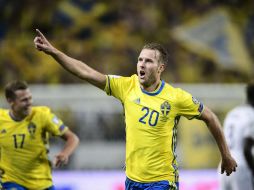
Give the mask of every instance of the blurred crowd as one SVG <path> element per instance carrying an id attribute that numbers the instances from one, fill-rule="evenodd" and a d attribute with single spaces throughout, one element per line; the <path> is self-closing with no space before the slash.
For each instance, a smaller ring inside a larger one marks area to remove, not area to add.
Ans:
<path id="1" fill-rule="evenodd" d="M 139 51 L 146 42 L 158 42 L 164 44 L 170 52 L 170 60 L 166 71 L 163 77 L 167 82 L 182 83 L 213 83 L 220 82 L 230 83 L 247 81 L 252 77 L 236 70 L 226 70 L 221 68 L 211 60 L 190 52 L 174 40 L 170 34 L 171 29 L 196 17 L 200 17 L 207 12 L 218 7 L 222 7 L 228 11 L 233 21 L 240 30 L 249 54 L 252 59 L 254 58 L 254 4 L 252 0 L 196 0 L 190 1 L 184 0 L 174 1 L 164 0 L 118 1 L 108 0 L 104 1 L 98 0 L 49 0 L 39 1 L 25 0 L 21 1 L 15 0 L 0 0 L 0 82 L 1 86 L 13 79 L 20 78 L 32 83 L 77 83 L 82 82 L 62 69 L 49 57 L 35 51 L 33 44 L 33 39 L 35 35 L 35 29 L 39 28 L 51 41 L 55 46 L 70 55 L 107 74 L 130 75 L 136 72 L 136 64 Z"/>

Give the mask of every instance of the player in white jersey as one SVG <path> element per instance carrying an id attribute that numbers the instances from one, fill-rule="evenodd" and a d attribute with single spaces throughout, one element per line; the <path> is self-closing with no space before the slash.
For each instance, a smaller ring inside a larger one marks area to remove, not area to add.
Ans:
<path id="1" fill-rule="evenodd" d="M 227 142 L 233 157 L 236 159 L 238 166 L 238 170 L 230 176 L 220 175 L 220 190 L 254 190 L 253 184 L 254 170 L 254 161 L 252 153 L 251 155 L 251 150 L 254 145 L 254 83 L 250 83 L 247 87 L 246 93 L 247 95 L 247 104 L 239 106 L 235 108 L 227 114 L 226 118 L 224 122 L 224 130 Z"/>

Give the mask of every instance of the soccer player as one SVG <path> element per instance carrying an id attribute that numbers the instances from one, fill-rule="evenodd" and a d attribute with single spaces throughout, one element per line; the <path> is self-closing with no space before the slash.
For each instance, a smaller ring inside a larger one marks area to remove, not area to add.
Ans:
<path id="1" fill-rule="evenodd" d="M 36 29 L 37 35 L 34 40 L 35 47 L 39 50 L 44 52 L 50 55 L 67 70 L 80 78 L 85 80 L 103 90 L 109 95 L 113 96 L 120 100 L 124 107 L 126 130 L 126 179 L 125 186 L 126 190 L 141 190 L 145 189 L 154 190 L 161 190 L 178 189 L 178 169 L 175 152 L 176 146 L 177 124 L 181 115 L 189 119 L 196 118 L 204 120 L 207 124 L 211 132 L 216 140 L 220 150 L 222 158 L 221 170 L 229 175 L 236 169 L 236 161 L 232 158 L 226 143 L 220 124 L 214 113 L 208 108 L 194 98 L 188 93 L 181 89 L 173 87 L 161 79 L 161 74 L 164 70 L 166 65 L 168 56 L 166 50 L 159 44 L 153 43 L 145 45 L 141 51 L 137 61 L 137 75 L 135 74 L 130 77 L 123 77 L 119 76 L 105 75 L 93 69 L 84 63 L 68 56 L 51 45 L 50 43 L 40 31 Z"/>
<path id="2" fill-rule="evenodd" d="M 32 95 L 25 81 L 14 81 L 7 84 L 5 90 L 5 95 L 11 109 L 0 109 L 0 158 L 1 182 L 4 190 L 54 190 L 51 173 L 51 165 L 48 159 L 49 147 L 49 134 L 61 137 L 66 141 L 64 147 L 55 157 L 53 165 L 57 167 L 68 163 L 69 157 L 73 152 L 77 146 L 79 141 L 78 137 L 66 126 L 63 123 L 47 106 L 32 106 Z"/>
<path id="3" fill-rule="evenodd" d="M 225 175 L 220 175 L 220 186 L 221 190 L 254 190 L 253 182 L 254 174 L 254 159 L 251 151 L 254 146 L 254 83 L 249 83 L 246 88 L 247 102 L 246 104 L 237 107 L 230 111 L 227 115 L 224 122 L 224 131 L 227 141 L 229 147 L 232 154 L 238 163 L 238 167 L 237 172 L 228 177 L 224 176 Z"/>

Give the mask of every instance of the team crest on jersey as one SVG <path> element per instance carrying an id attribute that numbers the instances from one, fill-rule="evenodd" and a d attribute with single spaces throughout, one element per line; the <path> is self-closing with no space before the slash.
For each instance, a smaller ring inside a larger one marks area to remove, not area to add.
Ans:
<path id="1" fill-rule="evenodd" d="M 161 105 L 161 113 L 165 116 L 167 116 L 169 113 L 171 108 L 170 104 L 166 101 L 162 104 Z"/>
<path id="2" fill-rule="evenodd" d="M 34 138 L 35 136 L 36 129 L 36 125 L 32 122 L 30 122 L 28 126 L 28 131 L 30 135 L 31 138 Z"/>
<path id="3" fill-rule="evenodd" d="M 171 108 L 170 104 L 166 101 L 162 103 L 160 107 L 162 115 L 161 120 L 162 122 L 166 122 L 168 118 L 169 117 L 167 117 L 169 113 Z"/>

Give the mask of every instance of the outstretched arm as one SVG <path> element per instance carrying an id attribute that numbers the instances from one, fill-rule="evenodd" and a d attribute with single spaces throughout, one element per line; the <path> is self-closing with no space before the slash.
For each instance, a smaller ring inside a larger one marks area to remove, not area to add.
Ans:
<path id="1" fill-rule="evenodd" d="M 93 69 L 81 61 L 75 59 L 68 56 L 54 47 L 50 43 L 44 35 L 37 29 L 36 28 L 37 35 L 34 39 L 34 44 L 37 50 L 42 51 L 47 54 L 52 56 L 58 63 L 68 71 L 80 78 L 87 81 L 92 84 L 103 90 L 105 88 L 106 82 L 106 76 L 103 74 Z"/>
<path id="2" fill-rule="evenodd" d="M 57 168 L 68 163 L 69 159 L 69 157 L 74 151 L 77 147 L 79 143 L 79 139 L 72 131 L 68 129 L 61 137 L 66 141 L 65 144 L 64 148 L 55 156 L 55 159 L 53 165 Z"/>
<path id="3" fill-rule="evenodd" d="M 217 117 L 209 108 L 205 107 L 201 115 L 200 119 L 204 121 L 208 127 L 211 133 L 215 139 L 220 151 L 222 159 L 221 168 L 221 173 L 227 172 L 225 173 L 228 175 L 230 175 L 233 171 L 237 171 L 236 170 L 237 165 L 235 160 L 233 159 L 231 155 L 224 136 L 221 125 Z"/>

